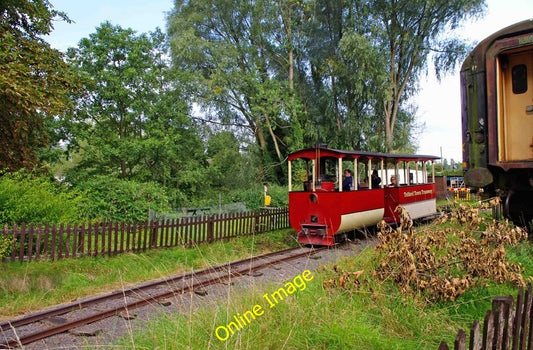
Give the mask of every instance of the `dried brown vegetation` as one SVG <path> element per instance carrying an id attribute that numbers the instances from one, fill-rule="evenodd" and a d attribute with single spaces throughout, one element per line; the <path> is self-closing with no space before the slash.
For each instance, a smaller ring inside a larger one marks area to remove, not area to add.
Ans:
<path id="1" fill-rule="evenodd" d="M 527 238 L 527 232 L 506 221 L 494 221 L 479 214 L 483 208 L 470 208 L 462 204 L 455 206 L 455 210 L 450 214 L 445 214 L 433 225 L 415 230 L 406 210 L 400 206 L 396 209 L 401 218 L 401 224 L 394 228 L 382 221 L 378 226 L 379 231 L 378 236 L 379 242 L 376 247 L 374 257 L 375 270 L 371 273 L 379 282 L 392 281 L 405 294 L 413 293 L 420 294 L 428 301 L 454 300 L 472 286 L 494 281 L 498 283 L 510 282 L 518 286 L 525 285 L 521 265 L 507 261 L 505 246 L 514 245 Z M 324 283 L 324 288 L 358 288 L 362 282 L 358 279 L 365 277 L 362 271 L 352 272 L 341 271 L 335 266 L 334 271 L 337 275 Z"/>

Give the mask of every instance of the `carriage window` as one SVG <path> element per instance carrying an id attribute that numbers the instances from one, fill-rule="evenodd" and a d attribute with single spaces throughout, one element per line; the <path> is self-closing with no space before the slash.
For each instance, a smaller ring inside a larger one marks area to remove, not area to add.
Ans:
<path id="1" fill-rule="evenodd" d="M 528 88 L 527 85 L 527 66 L 522 64 L 520 65 L 513 66 L 512 71 L 512 89 L 514 94 L 521 94 L 526 92 Z"/>
<path id="2" fill-rule="evenodd" d="M 320 161 L 320 173 L 319 177 L 321 181 L 331 181 L 335 182 L 337 178 L 337 170 L 338 160 L 337 158 L 327 157 L 322 157 Z"/>

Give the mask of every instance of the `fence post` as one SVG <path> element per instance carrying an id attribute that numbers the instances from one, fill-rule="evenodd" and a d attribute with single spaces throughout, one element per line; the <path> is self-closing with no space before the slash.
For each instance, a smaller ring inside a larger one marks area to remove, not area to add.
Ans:
<path id="1" fill-rule="evenodd" d="M 78 239 L 79 235 L 77 229 L 78 228 L 77 223 L 75 223 L 73 224 L 72 233 L 72 240 L 73 238 L 72 247 L 72 254 L 71 254 L 74 258 L 78 256 L 79 243 Z"/>
<path id="2" fill-rule="evenodd" d="M 157 247 L 157 242 L 159 227 L 159 222 L 158 220 L 154 220 L 150 226 L 151 226 L 151 230 L 150 247 L 151 248 Z"/>
<path id="3" fill-rule="evenodd" d="M 92 223 L 93 222 L 89 221 L 87 229 L 87 250 L 87 256 L 91 256 L 92 252 Z"/>
<path id="4" fill-rule="evenodd" d="M 78 250 L 79 256 L 83 256 L 84 255 L 85 237 L 85 222 L 81 223 L 81 226 L 78 237 Z"/>
<path id="5" fill-rule="evenodd" d="M 488 310 L 486 314 L 484 321 L 483 334 L 483 344 L 482 348 L 485 349 L 491 349 L 493 345 L 494 341 L 495 334 L 494 325 L 495 322 L 494 313 L 492 310 Z"/>
<path id="6" fill-rule="evenodd" d="M 36 232 L 36 236 L 35 255 L 35 259 L 38 260 L 40 259 L 41 247 L 41 239 L 43 230 L 42 225 L 40 222 L 37 226 Z"/>
<path id="7" fill-rule="evenodd" d="M 108 234 L 107 240 L 108 248 L 108 256 L 112 256 L 112 251 L 113 253 L 112 245 L 115 251 L 116 253 L 117 245 L 116 239 L 113 243 L 113 236 L 116 235 L 116 230 L 113 230 L 113 224 L 111 220 L 108 224 L 107 234 Z"/>
<path id="8" fill-rule="evenodd" d="M 28 246 L 27 251 L 28 261 L 31 261 L 33 256 L 33 248 L 34 230 L 34 225 L 35 224 L 31 223 L 30 224 L 28 235 Z"/>
<path id="9" fill-rule="evenodd" d="M 57 236 L 57 224 L 53 223 L 52 228 L 51 235 L 52 235 L 51 239 L 50 256 L 52 261 L 56 260 L 55 259 L 56 252 Z"/>
<path id="10" fill-rule="evenodd" d="M 21 261 L 21 263 L 24 259 L 24 249 L 26 237 L 26 224 L 24 223 L 21 224 L 20 236 L 19 257 L 19 261 Z"/>
<path id="11" fill-rule="evenodd" d="M 63 257 L 63 249 L 64 241 L 63 237 L 64 231 L 64 223 L 60 223 L 59 228 L 59 232 L 57 233 L 58 237 L 58 241 L 56 241 L 57 245 L 57 258 L 60 259 Z"/>
<path id="12" fill-rule="evenodd" d="M 521 339 L 520 343 L 522 349 L 526 348 L 529 338 L 531 338 L 531 330 L 530 328 L 533 324 L 531 321 L 532 291 L 532 286 L 528 283 L 525 296 L 524 310 L 523 314 Z"/>
<path id="13" fill-rule="evenodd" d="M 94 237 L 88 241 L 92 242 L 91 243 L 91 249 L 88 250 L 88 253 L 92 256 L 97 256 L 98 251 L 99 235 L 99 228 L 101 224 L 100 220 L 99 222 L 94 222 L 94 224 L 89 223 L 90 227 L 89 237 Z"/>
<path id="14" fill-rule="evenodd" d="M 512 334 L 512 322 L 511 311 L 513 303 L 513 296 L 503 296 L 501 297 L 495 297 L 492 302 L 493 308 L 496 314 L 495 323 L 496 349 L 507 349 L 509 342 L 509 335 Z"/>
<path id="15" fill-rule="evenodd" d="M 44 233 L 44 246 L 43 253 L 42 255 L 46 257 L 46 256 L 50 256 L 49 247 L 49 241 L 50 227 L 49 223 L 47 223 L 45 224 Z"/>
<path id="16" fill-rule="evenodd" d="M 254 214 L 254 229 L 252 233 L 252 234 L 256 235 L 255 234 L 259 233 L 259 223 L 260 215 L 258 211 L 257 210 Z"/>
<path id="17" fill-rule="evenodd" d="M 71 223 L 67 223 L 67 229 L 66 227 L 67 232 L 65 249 L 65 253 L 66 253 L 65 257 L 75 256 L 74 255 L 74 246 L 72 241 L 71 240 L 72 234 L 72 230 Z"/>
<path id="18" fill-rule="evenodd" d="M 148 240 L 150 239 L 149 234 L 150 236 L 150 223 L 146 221 L 146 222 L 139 224 L 138 227 L 134 224 L 127 223 L 130 230 L 130 226 L 133 232 L 133 237 L 135 237 L 136 228 L 140 229 L 139 230 L 137 243 L 138 241 L 138 248 L 137 246 L 138 251 L 140 251 L 144 245 L 145 250 L 148 243 L 149 244 Z"/>
<path id="19" fill-rule="evenodd" d="M 12 229 L 12 236 L 13 238 L 12 243 L 11 256 L 11 260 L 14 261 L 16 260 L 16 255 L 17 247 L 16 245 L 17 241 L 16 237 L 18 233 L 17 224 L 13 224 Z M 20 240 L 19 238 L 19 242 L 20 244 Z"/>
<path id="20" fill-rule="evenodd" d="M 449 348 L 447 344 L 443 341 L 442 341 L 439 346 L 438 350 L 449 350 Z"/>
<path id="21" fill-rule="evenodd" d="M 128 251 L 130 250 L 130 238 L 131 238 L 128 232 L 125 231 L 125 223 L 123 222 L 122 221 L 120 225 L 121 239 L 121 252 L 123 252 L 122 242 L 124 241 L 124 236 L 126 236 L 126 239 L 125 250 Z"/>
<path id="22" fill-rule="evenodd" d="M 214 217 L 215 216 L 211 215 L 209 217 L 208 215 L 207 230 L 207 242 L 209 243 L 213 242 L 214 230 Z"/>
<path id="23" fill-rule="evenodd" d="M 466 335 L 464 331 L 465 330 L 460 329 L 457 334 L 454 344 L 454 350 L 466 350 Z"/>
<path id="24" fill-rule="evenodd" d="M 520 286 L 516 301 L 516 308 L 513 325 L 512 330 L 512 349 L 517 349 L 519 343 L 522 326 L 522 322 L 524 303 L 524 288 Z"/>
<path id="25" fill-rule="evenodd" d="M 481 330 L 479 321 L 475 320 L 472 324 L 470 331 L 470 350 L 481 350 L 482 348 Z"/>

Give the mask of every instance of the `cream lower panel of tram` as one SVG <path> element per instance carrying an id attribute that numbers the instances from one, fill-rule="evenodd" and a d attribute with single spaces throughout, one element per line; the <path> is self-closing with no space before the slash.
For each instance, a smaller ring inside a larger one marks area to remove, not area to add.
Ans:
<path id="1" fill-rule="evenodd" d="M 384 208 L 380 208 L 376 209 L 348 214 L 341 215 L 341 223 L 337 232 L 344 232 L 365 227 L 373 226 L 383 219 L 384 212 Z"/>
<path id="2" fill-rule="evenodd" d="M 426 200 L 412 203 L 402 204 L 402 205 L 408 212 L 411 218 L 411 219 L 415 219 L 431 215 L 436 213 L 436 199 Z"/>

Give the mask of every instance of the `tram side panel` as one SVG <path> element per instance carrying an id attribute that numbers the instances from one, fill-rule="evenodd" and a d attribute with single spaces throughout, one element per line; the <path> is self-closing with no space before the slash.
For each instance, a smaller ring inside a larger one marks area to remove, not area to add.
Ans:
<path id="1" fill-rule="evenodd" d="M 289 192 L 289 215 L 291 226 L 298 232 L 299 242 L 303 244 L 322 245 L 332 245 L 336 242 L 333 235 L 375 225 L 383 218 L 384 210 L 384 189 L 375 189 L 373 190 L 366 190 L 343 192 Z"/>
<path id="2" fill-rule="evenodd" d="M 412 219 L 416 219 L 432 215 L 436 213 L 436 187 L 434 183 L 428 184 L 414 185 L 386 188 L 385 191 L 385 211 L 384 218 L 387 223 L 400 223 L 400 218 L 397 212 L 395 212 L 397 206 L 400 205 L 406 209 Z"/>

